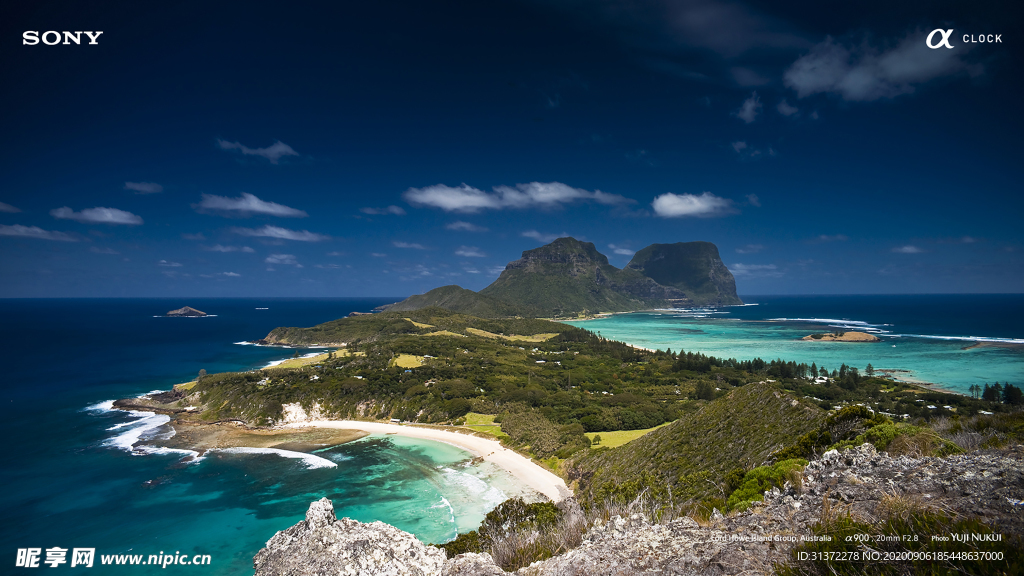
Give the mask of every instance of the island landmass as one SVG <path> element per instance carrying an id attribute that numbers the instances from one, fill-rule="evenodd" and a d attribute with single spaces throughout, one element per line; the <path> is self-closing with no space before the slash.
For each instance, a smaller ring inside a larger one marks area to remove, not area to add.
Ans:
<path id="1" fill-rule="evenodd" d="M 184 306 L 184 307 L 167 312 L 165 316 L 172 317 L 201 317 L 208 316 L 208 314 L 204 312 L 188 306 Z"/>
<path id="2" fill-rule="evenodd" d="M 878 337 L 868 333 L 855 331 L 848 332 L 818 333 L 803 337 L 802 340 L 809 341 L 836 342 L 878 342 L 882 340 Z"/>

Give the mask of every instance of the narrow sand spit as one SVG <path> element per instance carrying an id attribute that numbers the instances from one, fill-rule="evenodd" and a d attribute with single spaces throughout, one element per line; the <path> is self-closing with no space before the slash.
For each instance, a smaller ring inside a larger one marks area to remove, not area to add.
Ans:
<path id="1" fill-rule="evenodd" d="M 526 485 L 556 502 L 569 497 L 572 493 L 561 478 L 527 458 L 502 446 L 498 441 L 460 433 L 429 428 L 374 422 L 339 420 L 313 420 L 286 424 L 285 428 L 297 428 L 312 427 L 360 430 L 370 433 L 386 434 L 391 433 L 409 437 L 425 439 L 443 442 L 457 446 L 506 470 Z"/>

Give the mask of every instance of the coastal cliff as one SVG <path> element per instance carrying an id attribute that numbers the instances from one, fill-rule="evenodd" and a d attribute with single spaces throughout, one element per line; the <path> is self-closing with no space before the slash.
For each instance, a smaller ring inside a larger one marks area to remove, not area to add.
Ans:
<path id="1" fill-rule="evenodd" d="M 593 521 L 577 547 L 514 572 L 521 576 L 581 576 L 598 574 L 647 575 L 725 575 L 776 572 L 795 566 L 815 574 L 815 566 L 830 574 L 827 564 L 793 560 L 797 550 L 882 551 L 930 550 L 1003 551 L 1005 560 L 989 562 L 990 573 L 1004 573 L 1020 560 L 1020 541 L 1024 528 L 1020 520 L 1024 489 L 1024 449 L 991 450 L 940 458 L 893 457 L 866 444 L 841 451 L 833 450 L 807 465 L 793 481 L 764 492 L 764 499 L 747 510 L 725 516 L 715 510 L 709 519 L 700 519 L 663 513 L 661 521 L 655 521 L 637 505 L 636 510 Z M 312 504 L 305 520 L 275 535 L 253 560 L 257 576 L 283 576 L 287 574 L 334 575 L 496 576 L 506 574 L 490 554 L 462 554 L 448 560 L 440 549 L 420 543 L 412 535 L 380 522 L 365 524 L 348 519 L 336 520 L 332 504 L 325 498 Z M 845 541 L 847 531 L 875 530 L 867 534 L 890 535 L 905 524 L 917 527 L 915 543 L 886 538 L 875 542 Z M 961 529 L 966 526 L 988 539 L 963 543 L 934 542 L 928 530 Z M 980 566 L 975 562 L 950 560 L 948 568 Z M 570 514 L 580 514 L 568 503 L 561 506 Z M 913 524 L 914 517 L 932 522 Z M 904 568 L 914 572 L 913 564 L 903 563 Z"/>

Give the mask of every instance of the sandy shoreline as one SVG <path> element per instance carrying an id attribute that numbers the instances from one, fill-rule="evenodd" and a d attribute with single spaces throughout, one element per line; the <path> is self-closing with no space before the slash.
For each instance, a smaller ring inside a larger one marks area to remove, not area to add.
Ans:
<path id="1" fill-rule="evenodd" d="M 561 478 L 527 458 L 502 446 L 498 441 L 467 434 L 429 428 L 374 422 L 342 420 L 314 420 L 303 422 L 285 424 L 285 428 L 329 428 L 353 430 L 361 430 L 369 433 L 394 434 L 449 443 L 472 453 L 506 470 L 526 485 L 556 502 L 563 500 L 572 494 Z"/>

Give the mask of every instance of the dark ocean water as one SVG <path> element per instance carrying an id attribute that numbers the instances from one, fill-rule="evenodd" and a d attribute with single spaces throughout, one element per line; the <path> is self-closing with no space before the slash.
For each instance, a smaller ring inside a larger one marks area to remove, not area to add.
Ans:
<path id="1" fill-rule="evenodd" d="M 397 299 L 250 299 L 0 300 L 0 350 L 4 350 L 0 402 L 8 409 L 0 421 L 8 446 L 0 494 L 0 537 L 11 567 L 18 548 L 95 547 L 98 554 L 211 554 L 212 567 L 168 566 L 165 571 L 211 574 L 251 574 L 251 556 L 276 532 L 300 521 L 310 501 L 327 495 L 340 513 L 363 521 L 382 520 L 412 532 L 425 541 L 442 541 L 477 525 L 482 514 L 513 489 L 497 470 L 468 466 L 466 453 L 444 444 L 387 437 L 371 437 L 316 454 L 336 467 L 310 468 L 301 460 L 254 454 L 211 454 L 197 464 L 182 465 L 175 454 L 135 455 L 118 446 L 146 429 L 146 415 L 107 410 L 103 402 L 160 389 L 192 379 L 201 368 L 211 372 L 252 369 L 291 355 L 292 351 L 235 344 L 262 337 L 277 326 L 309 326 Z M 944 340 L 936 337 L 1023 339 L 1024 296 L 744 297 L 757 305 L 699 312 L 624 315 L 579 325 L 640 345 L 700 351 L 731 357 L 793 358 L 838 367 L 839 360 L 858 367 L 873 359 L 876 367 L 908 368 L 923 377 L 943 377 L 953 389 L 982 378 L 1020 383 L 1024 368 L 1021 351 L 994 347 L 963 351 L 966 340 Z M 883 336 L 886 343 L 842 348 L 794 341 L 800 334 L 833 326 L 862 326 Z M 153 317 L 187 304 L 216 316 L 204 318 Z M 153 573 L 154 567 L 97 567 L 90 574 Z"/>
<path id="2" fill-rule="evenodd" d="M 213 300 L 1 300 L 3 371 L 0 388 L 7 412 L 0 421 L 8 449 L 0 493 L 0 536 L 9 573 L 13 572 L 17 548 L 97 548 L 93 574 L 151 574 L 155 567 L 99 566 L 101 554 L 155 554 L 211 554 L 211 567 L 167 566 L 166 571 L 211 574 L 252 574 L 252 557 L 274 533 L 302 519 L 310 501 L 329 496 L 339 514 L 363 521 L 381 520 L 399 526 L 428 542 L 442 542 L 478 525 L 484 514 L 518 488 L 504 472 L 487 463 L 471 466 L 469 453 L 443 443 L 379 435 L 317 453 L 318 461 L 335 467 L 312 468 L 302 460 L 266 454 L 210 454 L 196 464 L 180 464 L 181 454 L 136 455 L 125 449 L 136 437 L 165 431 L 151 426 L 165 417 L 111 410 L 103 402 L 160 389 L 192 379 L 201 368 L 211 372 L 257 368 L 292 354 L 291 350 L 239 345 L 235 342 L 261 338 L 276 326 L 309 326 L 397 300 L 393 299 Z M 187 304 L 216 316 L 201 318 L 153 317 Z"/>

